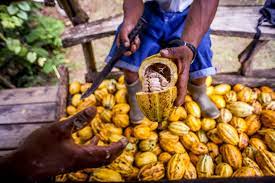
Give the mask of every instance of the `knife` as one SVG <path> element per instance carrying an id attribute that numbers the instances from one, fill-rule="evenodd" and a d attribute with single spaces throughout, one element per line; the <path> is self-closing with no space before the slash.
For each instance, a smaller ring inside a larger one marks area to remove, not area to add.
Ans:
<path id="1" fill-rule="evenodd" d="M 124 54 L 130 48 L 123 46 L 125 45 L 121 44 L 120 45 L 115 52 L 114 56 L 112 57 L 108 63 L 103 69 L 96 77 L 91 87 L 87 89 L 87 90 L 81 97 L 81 99 L 83 99 L 87 97 L 93 93 L 99 86 L 104 79 L 111 71 L 114 66 L 117 62 Z M 147 21 L 142 17 L 141 17 L 138 22 L 137 24 L 128 36 L 130 41 L 130 43 L 132 43 L 137 35 L 138 35 L 144 30 L 147 23 Z"/>

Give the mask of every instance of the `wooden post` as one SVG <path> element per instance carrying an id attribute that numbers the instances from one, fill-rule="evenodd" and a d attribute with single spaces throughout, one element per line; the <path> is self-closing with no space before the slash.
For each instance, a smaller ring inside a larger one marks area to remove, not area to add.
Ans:
<path id="1" fill-rule="evenodd" d="M 245 76 L 253 76 L 253 70 L 252 65 L 254 60 L 253 59 L 257 53 L 264 45 L 268 43 L 268 40 L 259 40 L 255 47 L 254 51 L 251 54 L 250 51 L 251 50 L 253 45 L 253 41 L 239 54 L 238 59 L 239 57 L 239 62 L 242 64 L 240 69 L 240 73 Z"/>
<path id="2" fill-rule="evenodd" d="M 78 0 L 58 0 L 59 3 L 62 7 L 70 19 L 74 26 L 81 24 L 87 23 L 89 18 L 87 14 L 82 10 L 78 2 Z M 86 65 L 87 73 L 96 72 L 95 58 L 93 50 L 92 42 L 87 42 L 89 43 L 84 43 L 82 44 L 82 48 L 84 53 Z"/>

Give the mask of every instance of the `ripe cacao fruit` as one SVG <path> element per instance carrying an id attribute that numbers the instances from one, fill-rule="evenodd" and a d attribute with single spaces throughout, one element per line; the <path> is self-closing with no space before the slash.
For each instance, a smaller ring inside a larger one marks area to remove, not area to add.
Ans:
<path id="1" fill-rule="evenodd" d="M 251 177 L 256 175 L 256 173 L 254 169 L 250 167 L 242 167 L 238 169 L 233 173 L 232 177 Z"/>
<path id="2" fill-rule="evenodd" d="M 186 166 L 189 162 L 189 160 L 184 159 L 184 154 L 180 153 L 175 153 L 169 161 L 167 167 L 167 176 L 168 180 L 178 180 L 182 179 L 184 175 L 186 170 Z"/>
<path id="3" fill-rule="evenodd" d="M 208 131 L 215 128 L 216 124 L 216 121 L 214 119 L 210 118 L 203 118 L 201 121 L 201 126 L 202 130 L 207 131 Z"/>
<path id="4" fill-rule="evenodd" d="M 211 156 L 207 155 L 202 155 L 199 157 L 199 161 L 197 163 L 196 167 L 197 173 L 199 178 L 210 177 L 214 174 L 214 164 L 212 159 Z"/>
<path id="5" fill-rule="evenodd" d="M 154 140 L 147 139 L 145 140 L 140 141 L 139 145 L 139 149 L 142 151 L 151 151 L 156 147 L 157 143 L 157 142 L 158 141 Z"/>
<path id="6" fill-rule="evenodd" d="M 121 104 L 116 104 L 112 109 L 113 114 L 120 113 L 121 114 L 122 113 L 123 114 L 127 114 L 130 110 L 130 106 L 126 103 L 119 103 Z"/>
<path id="7" fill-rule="evenodd" d="M 246 117 L 252 114 L 253 112 L 253 107 L 250 105 L 244 102 L 238 101 L 236 102 L 234 102 L 227 104 L 226 108 L 234 115 L 238 117 Z"/>
<path id="8" fill-rule="evenodd" d="M 227 123 L 231 121 L 232 117 L 232 113 L 227 109 L 226 108 L 222 108 L 220 111 L 220 115 L 217 120 L 219 123 Z"/>
<path id="9" fill-rule="evenodd" d="M 82 139 L 80 140 L 86 141 L 90 139 L 91 137 L 92 139 L 92 134 L 93 136 L 92 131 L 92 130 L 90 126 L 88 125 L 86 126 L 77 132 L 78 136 Z"/>
<path id="10" fill-rule="evenodd" d="M 169 131 L 176 135 L 180 136 L 184 135 L 188 133 L 190 128 L 182 122 L 178 122 L 180 121 L 176 122 L 171 122 L 168 127 Z"/>
<path id="11" fill-rule="evenodd" d="M 256 149 L 250 145 L 249 145 L 243 150 L 242 155 L 243 157 L 247 157 L 253 160 L 255 160 L 255 157 Z"/>
<path id="12" fill-rule="evenodd" d="M 100 102 L 102 102 L 103 98 L 108 94 L 108 90 L 106 88 L 100 89 L 98 88 L 94 93 L 95 96 L 97 101 Z"/>
<path id="13" fill-rule="evenodd" d="M 192 101 L 188 102 L 186 102 L 185 105 L 185 109 L 186 109 L 188 114 L 190 114 L 195 117 L 198 118 L 202 117 L 201 116 L 201 111 L 199 106 L 196 102 Z"/>
<path id="14" fill-rule="evenodd" d="M 113 170 L 105 168 L 96 168 L 92 173 L 92 174 L 89 179 L 89 181 L 107 182 L 122 182 L 123 180 L 120 174 L 117 172 Z"/>
<path id="15" fill-rule="evenodd" d="M 261 114 L 261 115 L 260 119 L 263 125 L 268 128 L 275 128 L 275 111 L 269 110 L 263 110 Z"/>
<path id="16" fill-rule="evenodd" d="M 115 102 L 118 104 L 123 103 L 127 103 L 127 97 L 126 99 L 127 94 L 127 90 L 125 89 L 122 89 L 118 90 L 115 94 Z"/>
<path id="17" fill-rule="evenodd" d="M 229 164 L 235 170 L 241 168 L 242 164 L 242 157 L 241 153 L 237 147 L 230 144 L 225 144 L 221 146 L 220 151 L 225 162 Z"/>
<path id="18" fill-rule="evenodd" d="M 177 153 L 184 153 L 186 152 L 184 148 L 180 142 L 174 143 L 170 143 L 172 142 L 160 140 L 160 145 L 163 150 L 172 154 Z"/>
<path id="19" fill-rule="evenodd" d="M 85 83 L 83 84 L 82 84 L 80 89 L 81 93 L 85 93 L 87 89 L 91 87 L 92 85 L 92 83 Z"/>
<path id="20" fill-rule="evenodd" d="M 231 90 L 231 86 L 228 84 L 219 84 L 218 86 L 217 84 L 214 88 L 214 93 L 217 95 L 223 95 L 230 91 Z"/>
<path id="21" fill-rule="evenodd" d="M 133 132 L 133 133 L 136 138 L 144 140 L 145 139 L 149 138 L 150 136 L 151 131 L 149 127 L 141 124 L 142 125 L 138 125 L 134 127 Z"/>
<path id="22" fill-rule="evenodd" d="M 256 157 L 255 155 L 256 161 L 257 163 L 263 172 L 265 176 L 274 176 L 275 174 L 275 155 L 272 153 L 264 149 L 259 149 L 256 153 Z"/>
<path id="23" fill-rule="evenodd" d="M 186 169 L 183 177 L 185 179 L 195 179 L 197 178 L 197 174 L 195 166 L 191 163 L 193 162 L 189 162 L 187 166 L 186 165 Z"/>
<path id="24" fill-rule="evenodd" d="M 246 123 L 247 127 L 246 133 L 250 136 L 256 133 L 261 127 L 261 123 L 258 116 L 254 114 L 251 115 L 245 118 Z"/>
<path id="25" fill-rule="evenodd" d="M 197 133 L 197 135 L 199 139 L 199 141 L 205 144 L 207 143 L 209 139 L 208 138 L 205 131 L 203 130 L 199 130 Z"/>
<path id="26" fill-rule="evenodd" d="M 258 150 L 260 149 L 264 149 L 267 150 L 267 148 L 265 144 L 261 139 L 257 138 L 250 138 L 249 143 L 251 146 Z"/>
<path id="27" fill-rule="evenodd" d="M 244 157 L 243 160 L 243 164 L 244 166 L 253 168 L 255 171 L 256 176 L 263 176 L 263 173 L 260 168 L 257 164 L 256 162 L 251 159 L 247 157 Z"/>
<path id="28" fill-rule="evenodd" d="M 238 92 L 245 88 L 245 86 L 239 83 L 235 85 L 234 84 L 233 90 L 236 92 Z"/>
<path id="29" fill-rule="evenodd" d="M 154 162 L 146 165 L 141 168 L 138 174 L 138 180 L 143 181 L 157 181 L 161 179 L 165 176 L 165 169 L 163 164 L 158 162 Z"/>
<path id="30" fill-rule="evenodd" d="M 189 150 L 190 150 L 192 145 L 195 143 L 200 142 L 199 139 L 196 134 L 190 131 L 189 130 L 188 134 L 186 134 L 180 137 L 180 140 L 184 147 L 188 149 Z"/>
<path id="31" fill-rule="evenodd" d="M 185 121 L 185 122 L 190 129 L 190 130 L 195 132 L 200 130 L 201 126 L 201 122 L 199 118 L 196 118 L 196 117 L 192 115 L 188 115 Z"/>
<path id="32" fill-rule="evenodd" d="M 237 117 L 233 117 L 231 121 L 230 120 L 230 125 L 231 125 L 236 129 L 238 133 L 242 133 L 246 132 L 247 128 L 247 124 L 245 120 L 242 118 Z"/>
<path id="33" fill-rule="evenodd" d="M 103 97 L 102 101 L 102 105 L 106 108 L 108 109 L 112 109 L 112 108 L 115 104 L 115 99 L 113 95 L 111 94 L 107 94 L 107 95 Z"/>
<path id="34" fill-rule="evenodd" d="M 244 133 L 240 133 L 239 136 L 239 142 L 238 146 L 240 149 L 241 150 L 245 148 L 246 147 L 247 147 L 249 139 L 249 137 Z"/>
<path id="35" fill-rule="evenodd" d="M 79 171 L 75 172 L 73 172 L 68 174 L 68 178 L 72 181 L 76 181 L 81 182 L 86 181 L 88 177 L 88 175 L 83 172 Z"/>
<path id="36" fill-rule="evenodd" d="M 222 95 L 214 95 L 216 94 L 212 95 L 209 96 L 212 101 L 216 106 L 219 110 L 220 109 L 225 107 L 226 103 Z"/>
<path id="37" fill-rule="evenodd" d="M 187 113 L 183 107 L 181 106 L 178 107 L 173 109 L 172 113 L 171 114 L 168 119 L 169 121 L 174 122 L 178 121 L 183 120 L 187 117 Z"/>
<path id="38" fill-rule="evenodd" d="M 143 152 L 141 153 L 136 155 L 135 159 L 135 163 L 139 168 L 143 167 L 143 166 L 148 164 L 157 162 L 157 157 L 154 153 L 150 152 Z"/>
<path id="39" fill-rule="evenodd" d="M 113 115 L 112 118 L 113 123 L 118 127 L 123 128 L 127 128 L 125 127 L 129 126 L 129 116 L 127 114 L 117 113 Z"/>
<path id="40" fill-rule="evenodd" d="M 226 103 L 235 102 L 237 101 L 237 93 L 234 91 L 231 91 L 227 92 L 224 96 L 224 100 L 225 98 Z"/>
<path id="41" fill-rule="evenodd" d="M 268 105 L 272 100 L 272 98 L 271 93 L 262 92 L 258 97 L 258 101 L 264 106 Z"/>
<path id="42" fill-rule="evenodd" d="M 212 142 L 216 144 L 220 144 L 223 143 L 223 142 L 218 134 L 218 132 L 217 128 L 215 128 L 207 132 L 207 136 Z"/>
<path id="43" fill-rule="evenodd" d="M 220 163 L 216 166 L 215 170 L 215 174 L 220 176 L 223 177 L 231 177 L 233 173 L 233 169 L 232 168 L 229 164 L 225 163 Z"/>
<path id="44" fill-rule="evenodd" d="M 262 110 L 262 106 L 258 101 L 254 101 L 252 104 L 253 109 L 254 107 L 253 113 L 257 114 L 257 115 L 261 114 Z"/>
<path id="45" fill-rule="evenodd" d="M 103 121 L 107 123 L 110 123 L 112 118 L 112 111 L 107 109 L 105 109 L 101 114 L 100 112 L 100 117 L 102 120 Z"/>
<path id="46" fill-rule="evenodd" d="M 173 134 L 169 131 L 166 130 L 162 131 L 159 133 L 160 140 L 164 142 L 165 141 L 169 143 L 177 143 L 179 140 L 179 136 Z"/>
<path id="47" fill-rule="evenodd" d="M 211 76 L 207 76 L 205 81 L 205 85 L 208 87 L 212 84 L 212 80 L 213 80 Z"/>
<path id="48" fill-rule="evenodd" d="M 275 130 L 271 130 L 267 131 L 264 137 L 266 143 L 269 148 L 274 152 L 275 152 Z"/>
<path id="49" fill-rule="evenodd" d="M 226 123 L 219 123 L 217 126 L 217 130 L 218 134 L 223 141 L 230 144 L 235 145 L 237 145 L 239 142 L 239 137 L 237 132 L 235 128 L 230 125 Z"/>
<path id="50" fill-rule="evenodd" d="M 253 102 L 254 96 L 253 98 L 253 93 L 252 89 L 251 89 L 247 87 L 245 87 L 245 88 L 241 90 L 241 91 L 237 93 L 237 99 L 240 101 L 244 102 L 249 103 Z"/>
<path id="51" fill-rule="evenodd" d="M 196 142 L 198 143 L 195 143 L 192 145 L 190 150 L 192 150 L 190 151 L 197 155 L 201 155 L 206 154 L 208 153 L 208 149 L 206 145 L 200 142 Z"/>
<path id="52" fill-rule="evenodd" d="M 164 152 L 162 153 L 158 156 L 159 163 L 160 162 L 166 164 L 171 158 L 172 157 L 169 153 L 165 152 Z"/>
<path id="53" fill-rule="evenodd" d="M 213 159 L 217 158 L 215 157 L 219 155 L 219 149 L 217 144 L 216 146 L 216 144 L 212 142 L 208 142 L 206 145 L 208 149 L 208 153 L 212 158 Z"/>
<path id="54" fill-rule="evenodd" d="M 72 82 L 69 86 L 69 92 L 72 96 L 73 95 L 80 92 L 81 85 L 80 82 L 76 81 Z"/>

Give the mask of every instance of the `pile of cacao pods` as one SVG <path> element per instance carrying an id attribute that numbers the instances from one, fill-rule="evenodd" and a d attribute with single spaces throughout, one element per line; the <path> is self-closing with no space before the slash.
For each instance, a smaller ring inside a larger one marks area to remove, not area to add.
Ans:
<path id="1" fill-rule="evenodd" d="M 70 84 L 69 90 L 71 97 L 70 104 L 67 108 L 68 115 L 72 115 L 89 106 L 96 106 L 98 113 L 95 118 L 80 130 L 71 135 L 76 144 L 88 144 L 93 136 L 97 135 L 100 139 L 97 146 L 104 146 L 117 141 L 124 137 L 128 138 L 129 143 L 121 155 L 108 166 L 97 168 L 90 168 L 79 171 L 57 176 L 55 180 L 62 181 L 68 180 L 77 181 L 97 181 L 104 182 L 133 180 L 146 181 L 156 181 L 161 179 L 174 180 L 204 178 L 259 176 L 275 176 L 275 93 L 270 87 L 251 88 L 238 84 L 231 86 L 227 84 L 212 86 L 212 78 L 208 77 L 206 81 L 207 89 L 207 94 L 219 109 L 222 115 L 216 120 L 202 117 L 199 105 L 187 94 L 184 105 L 174 109 L 168 120 L 160 123 L 154 122 L 147 119 L 142 120 L 141 124 L 135 125 L 130 124 L 128 114 L 130 107 L 127 103 L 127 90 L 124 83 L 123 75 L 117 80 L 104 80 L 98 89 L 88 98 L 80 100 L 81 93 L 85 92 L 91 84 L 75 82 Z"/>

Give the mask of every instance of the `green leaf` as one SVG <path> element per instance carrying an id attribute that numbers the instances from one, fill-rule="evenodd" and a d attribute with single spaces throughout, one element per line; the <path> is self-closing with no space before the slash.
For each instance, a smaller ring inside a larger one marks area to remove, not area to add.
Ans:
<path id="1" fill-rule="evenodd" d="M 30 11 L 31 9 L 28 3 L 26 2 L 21 2 L 17 4 L 20 9 L 26 11 Z"/>
<path id="2" fill-rule="evenodd" d="M 49 73 L 53 71 L 53 64 L 51 62 L 47 61 L 44 65 L 43 67 L 43 71 L 48 74 Z"/>
<path id="3" fill-rule="evenodd" d="M 34 52 L 30 52 L 26 55 L 28 56 L 26 57 L 29 62 L 34 63 L 35 62 L 37 58 L 37 54 Z"/>
<path id="4" fill-rule="evenodd" d="M 24 20 L 28 20 L 28 16 L 26 12 L 22 11 L 19 11 L 17 14 L 18 17 Z"/>
<path id="5" fill-rule="evenodd" d="M 10 15 L 14 15 L 15 14 L 19 11 L 18 7 L 13 4 L 12 4 L 8 6 L 7 9 L 7 10 Z"/>
<path id="6" fill-rule="evenodd" d="M 14 25 L 16 25 L 18 27 L 22 25 L 23 24 L 23 20 L 15 16 L 10 17 L 12 18 Z"/>
<path id="7" fill-rule="evenodd" d="M 7 38 L 6 41 L 7 46 L 9 50 L 15 52 L 13 53 L 18 54 L 21 50 L 21 44 L 19 40 L 10 38 Z"/>
<path id="8" fill-rule="evenodd" d="M 38 53 L 36 54 L 42 57 L 48 57 L 49 54 L 48 51 L 42 48 L 37 47 L 33 47 L 32 50 L 32 51 Z"/>

